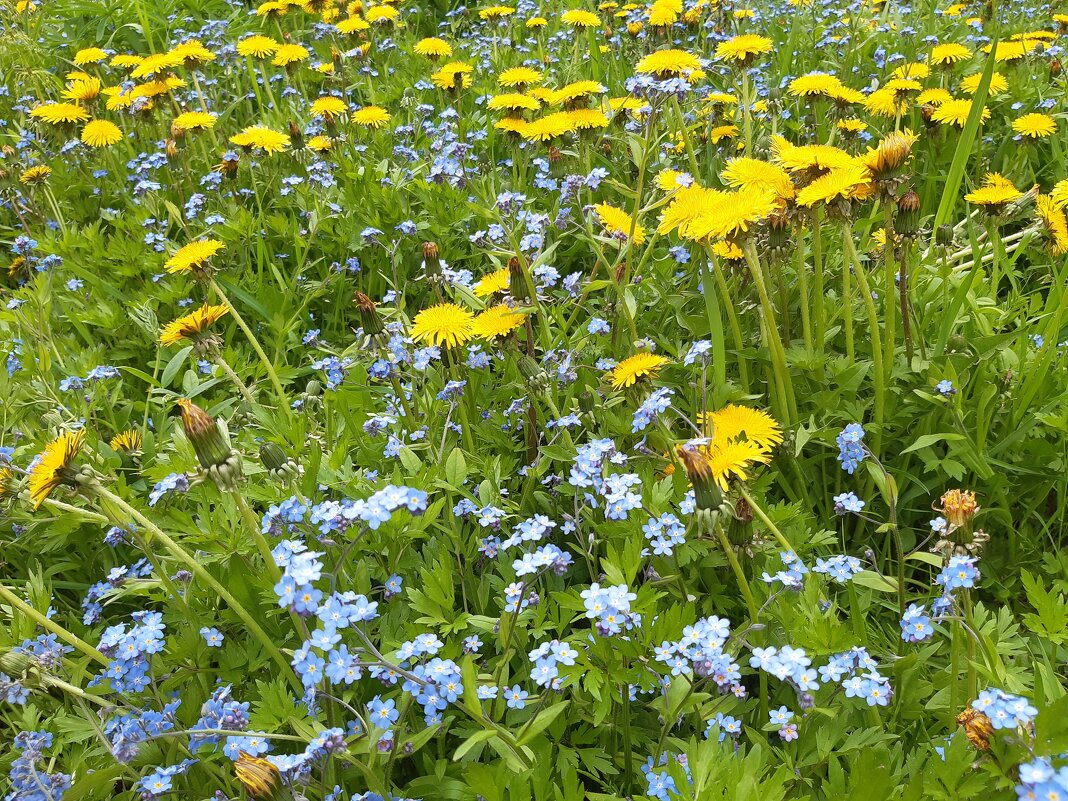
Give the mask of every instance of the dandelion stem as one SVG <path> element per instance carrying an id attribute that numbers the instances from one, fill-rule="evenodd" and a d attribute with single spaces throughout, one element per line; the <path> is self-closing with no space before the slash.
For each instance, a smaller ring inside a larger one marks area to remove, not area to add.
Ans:
<path id="1" fill-rule="evenodd" d="M 54 622 L 24 601 L 4 586 L 0 584 L 0 598 L 9 603 L 12 607 L 33 620 L 38 625 L 52 633 L 106 668 L 110 662 L 101 652 L 58 624 Z"/>
<path id="2" fill-rule="evenodd" d="M 280 403 L 287 414 L 292 414 L 289 404 L 273 364 L 268 358 L 258 340 L 236 308 L 214 277 L 208 279 L 212 288 L 229 309 L 235 321 L 247 338 L 264 366 Z"/>
<path id="3" fill-rule="evenodd" d="M 852 231 L 849 222 L 842 222 L 843 249 L 847 259 L 843 267 L 844 275 L 848 275 L 851 267 L 855 270 L 868 318 L 869 327 L 871 334 L 871 347 L 874 377 L 874 416 L 876 427 L 873 437 L 873 450 L 877 455 L 880 451 L 881 435 L 885 412 L 885 388 L 886 384 L 883 357 L 880 339 L 878 315 L 864 269 L 860 262 L 852 236 Z M 889 299 L 889 306 L 894 307 L 892 294 Z"/>
<path id="4" fill-rule="evenodd" d="M 747 264 L 757 290 L 763 312 L 767 339 L 776 383 L 780 388 L 780 404 L 784 422 L 787 426 L 792 425 L 797 416 L 792 382 L 781 337 L 779 331 L 774 308 L 769 297 L 761 266 L 756 251 L 755 243 L 750 239 L 745 244 L 744 251 Z"/>
<path id="5" fill-rule="evenodd" d="M 186 550 L 151 521 L 121 498 L 103 487 L 99 482 L 95 482 L 88 488 L 100 498 L 116 506 L 138 522 L 159 541 L 198 578 L 214 590 L 230 607 L 279 666 L 298 692 L 303 693 L 303 686 L 293 669 L 274 642 L 245 607 Z"/>
<path id="6" fill-rule="evenodd" d="M 744 485 L 739 484 L 738 487 L 739 492 L 752 509 L 755 514 L 768 529 L 785 551 L 793 553 L 794 548 L 768 516 L 763 509 L 755 500 L 752 495 L 748 492 Z"/>

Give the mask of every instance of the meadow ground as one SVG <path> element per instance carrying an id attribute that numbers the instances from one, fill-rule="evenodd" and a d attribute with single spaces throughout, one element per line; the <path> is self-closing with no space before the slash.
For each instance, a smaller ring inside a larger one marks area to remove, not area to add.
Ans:
<path id="1" fill-rule="evenodd" d="M 1068 478 L 1068 81 L 1063 70 L 1068 14 L 1064 0 L 952 4 L 826 0 L 677 0 L 453 6 L 439 1 L 5 0 L 0 4 L 0 356 L 0 783 L 5 801 L 180 799 L 551 801 L 624 799 L 1068 799 Z"/>

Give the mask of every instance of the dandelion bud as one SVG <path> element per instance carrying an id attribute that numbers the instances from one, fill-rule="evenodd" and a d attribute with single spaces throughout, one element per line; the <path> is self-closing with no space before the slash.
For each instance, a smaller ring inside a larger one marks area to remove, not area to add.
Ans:
<path id="1" fill-rule="evenodd" d="M 29 656 L 23 653 L 14 651 L 10 651 L 0 656 L 0 673 L 5 673 L 16 677 L 24 675 L 32 665 L 33 661 Z"/>
<path id="2" fill-rule="evenodd" d="M 791 243 L 791 230 L 786 212 L 780 209 L 772 212 L 767 219 L 769 238 L 769 247 L 772 252 L 778 254 L 787 250 Z"/>
<path id="3" fill-rule="evenodd" d="M 441 275 L 441 265 L 438 245 L 434 242 L 428 242 L 422 243 L 422 250 L 425 274 L 429 277 L 437 277 Z"/>
<path id="4" fill-rule="evenodd" d="M 289 129 L 289 135 L 295 147 L 301 147 L 303 144 L 303 135 L 301 131 L 294 121 L 290 120 L 288 125 Z M 327 121 L 330 122 L 331 118 L 327 116 Z"/>
<path id="5" fill-rule="evenodd" d="M 168 158 L 172 158 L 178 154 L 177 141 L 173 138 L 168 138 L 165 143 L 165 151 Z"/>
<path id="6" fill-rule="evenodd" d="M 515 300 L 521 302 L 527 300 L 529 295 L 525 271 L 517 257 L 511 257 L 508 262 L 509 278 L 509 295 Z"/>
<path id="7" fill-rule="evenodd" d="M 1062 65 L 1059 59 L 1054 58 L 1050 60 L 1049 69 L 1051 77 L 1056 77 L 1060 75 L 1062 71 Z M 1067 28 L 1068 26 L 1063 26 Z"/>
<path id="8" fill-rule="evenodd" d="M 686 473 L 687 477 L 692 484 L 694 489 L 697 508 L 701 510 L 713 511 L 718 509 L 723 501 L 723 495 L 714 478 L 711 467 L 706 457 L 696 449 L 677 447 L 677 453 Z"/>
<path id="9" fill-rule="evenodd" d="M 937 246 L 945 248 L 952 246 L 954 238 L 954 232 L 952 226 L 948 224 L 942 224 L 937 229 L 935 233 L 935 242 Z"/>
<path id="10" fill-rule="evenodd" d="M 205 470 L 223 463 L 230 457 L 231 451 L 228 441 L 214 419 L 198 406 L 188 399 L 181 399 L 177 402 L 180 408 L 183 428 L 193 446 L 201 465 Z"/>
<path id="11" fill-rule="evenodd" d="M 549 164 L 554 165 L 561 161 L 562 157 L 562 152 L 556 146 L 550 146 L 548 152 Z"/>
<path id="12" fill-rule="evenodd" d="M 320 397 L 323 393 L 322 383 L 317 380 L 311 379 L 306 386 L 305 395 L 308 397 Z"/>
<path id="13" fill-rule="evenodd" d="M 957 723 L 962 726 L 969 741 L 979 750 L 989 750 L 989 738 L 993 731 L 992 723 L 989 717 L 982 712 L 969 707 L 956 716 Z"/>
<path id="14" fill-rule="evenodd" d="M 375 304 L 367 295 L 359 291 L 355 291 L 353 301 L 359 313 L 364 331 L 371 336 L 376 336 L 380 334 L 384 331 L 384 326 Z"/>
<path id="15" fill-rule="evenodd" d="M 637 37 L 641 33 L 645 26 L 639 21 L 627 23 L 626 29 L 628 34 L 632 37 Z"/>
<path id="16" fill-rule="evenodd" d="M 271 798 L 280 784 L 280 774 L 276 766 L 267 760 L 251 756 L 247 752 L 241 751 L 234 767 L 236 777 L 245 789 L 249 796 L 255 799 L 262 799 Z"/>
<path id="17" fill-rule="evenodd" d="M 628 266 L 626 261 L 622 261 L 619 265 L 616 266 L 614 274 L 615 282 L 618 283 L 622 282 L 626 274 Z"/>
<path id="18" fill-rule="evenodd" d="M 276 479 L 291 478 L 297 474 L 297 464 L 287 456 L 284 450 L 274 442 L 265 442 L 260 445 L 259 454 L 262 463 L 272 477 Z"/>
<path id="19" fill-rule="evenodd" d="M 894 220 L 893 226 L 895 233 L 905 238 L 914 238 L 918 232 L 919 224 L 920 198 L 914 191 L 908 190 L 897 202 L 897 213 Z"/>

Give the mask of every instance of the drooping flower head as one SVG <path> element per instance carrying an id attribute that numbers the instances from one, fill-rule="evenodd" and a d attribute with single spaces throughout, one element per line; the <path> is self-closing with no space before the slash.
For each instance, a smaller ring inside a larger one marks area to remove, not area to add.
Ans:
<path id="1" fill-rule="evenodd" d="M 72 465 L 82 446 L 85 436 L 84 428 L 74 432 L 65 432 L 48 444 L 38 456 L 28 474 L 28 484 L 31 500 L 35 509 L 39 508 L 42 504 L 57 487 L 71 482 L 73 476 Z"/>

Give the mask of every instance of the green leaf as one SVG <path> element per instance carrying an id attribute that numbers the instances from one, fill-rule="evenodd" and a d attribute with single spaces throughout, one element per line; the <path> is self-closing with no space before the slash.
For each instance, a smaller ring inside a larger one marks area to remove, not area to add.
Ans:
<path id="1" fill-rule="evenodd" d="M 892 593 L 897 593 L 897 583 L 890 578 L 871 571 L 862 571 L 859 573 L 855 574 L 852 580 L 855 584 L 881 592 Z"/>
<path id="2" fill-rule="evenodd" d="M 569 705 L 568 700 L 544 709 L 528 724 L 526 729 L 517 741 L 517 745 L 523 745 L 528 743 L 532 740 L 553 722 Z"/>
<path id="3" fill-rule="evenodd" d="M 173 379 L 183 366 L 188 355 L 192 350 L 194 346 L 190 345 L 178 351 L 169 361 L 163 371 L 161 382 L 161 386 L 169 386 Z"/>
<path id="4" fill-rule="evenodd" d="M 453 755 L 453 761 L 459 761 L 470 751 L 475 747 L 492 739 L 497 737 L 496 731 L 492 729 L 484 729 L 473 734 L 464 741 L 456 750 Z"/>
<path id="5" fill-rule="evenodd" d="M 902 454 L 909 453 L 932 445 L 938 442 L 943 441 L 950 442 L 964 440 L 964 435 L 953 432 L 945 432 L 943 433 L 935 433 L 921 436 L 911 445 L 905 448 L 901 452 Z"/>
<path id="6" fill-rule="evenodd" d="M 932 226 L 932 232 L 937 231 L 938 227 L 947 221 L 956 203 L 959 190 L 970 156 L 973 151 L 981 120 L 982 111 L 984 110 L 995 65 L 995 54 L 999 38 L 993 36 L 989 45 L 991 49 L 977 88 L 972 97 L 971 111 L 959 138 L 952 162 L 946 177 L 942 195 Z"/>
<path id="7" fill-rule="evenodd" d="M 466 479 L 468 474 L 466 459 L 461 448 L 455 447 L 447 458 L 445 464 L 445 474 L 447 482 L 457 488 L 461 487 Z"/>

